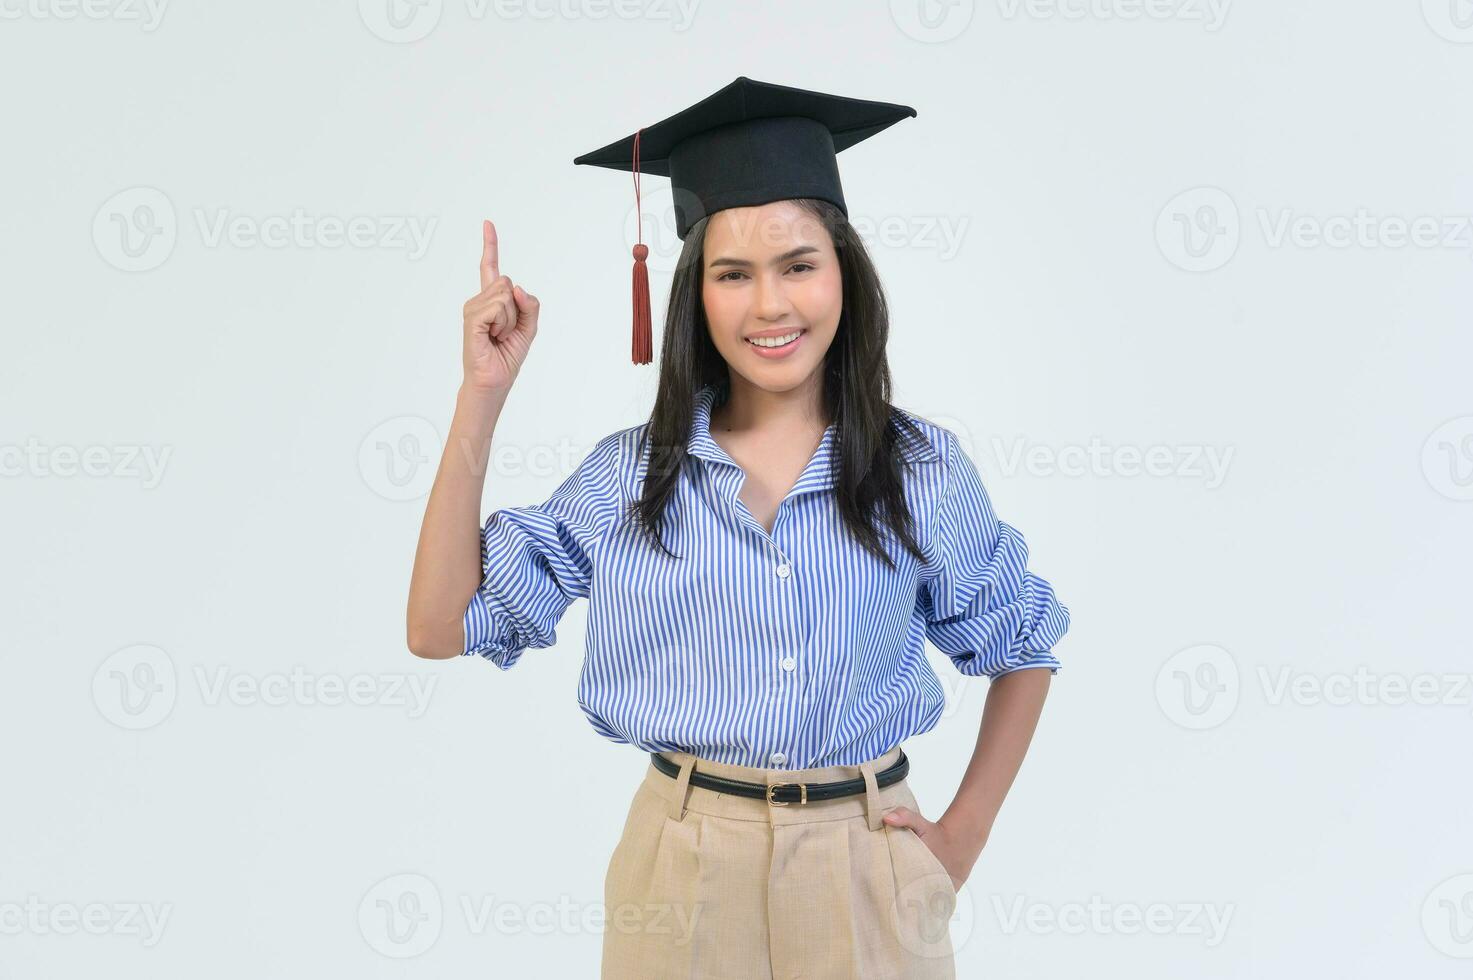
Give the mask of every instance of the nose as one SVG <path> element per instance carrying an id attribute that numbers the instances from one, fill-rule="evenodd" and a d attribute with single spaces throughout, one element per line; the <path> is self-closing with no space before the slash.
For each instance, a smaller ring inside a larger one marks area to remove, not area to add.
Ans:
<path id="1" fill-rule="evenodd" d="M 792 307 L 786 296 L 785 286 L 779 275 L 769 272 L 757 277 L 753 314 L 762 319 L 777 319 L 790 311 Z"/>

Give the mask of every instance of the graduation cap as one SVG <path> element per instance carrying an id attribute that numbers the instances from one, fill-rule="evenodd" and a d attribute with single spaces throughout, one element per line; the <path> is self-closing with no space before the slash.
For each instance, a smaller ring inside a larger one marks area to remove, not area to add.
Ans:
<path id="1" fill-rule="evenodd" d="M 682 241 L 695 222 L 720 210 L 794 198 L 818 198 L 834 204 L 847 216 L 835 154 L 917 113 L 913 107 L 827 94 L 758 81 L 742 76 L 692 106 L 613 143 L 575 158 L 574 163 L 632 172 L 638 211 L 641 173 L 669 177 L 674 195 L 677 232 Z M 633 363 L 649 363 L 652 356 L 650 297 L 641 219 L 638 243 L 633 247 L 634 326 Z"/>

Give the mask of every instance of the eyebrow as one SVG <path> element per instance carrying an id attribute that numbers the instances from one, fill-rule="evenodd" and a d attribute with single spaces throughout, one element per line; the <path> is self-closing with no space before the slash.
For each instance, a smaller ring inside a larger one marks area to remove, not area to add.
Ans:
<path id="1" fill-rule="evenodd" d="M 817 247 L 810 245 L 803 245 L 790 250 L 778 256 L 772 260 L 771 264 L 777 265 L 802 255 L 820 252 Z M 710 267 L 725 266 L 749 267 L 753 264 L 747 260 L 730 257 L 721 257 L 708 263 Z"/>

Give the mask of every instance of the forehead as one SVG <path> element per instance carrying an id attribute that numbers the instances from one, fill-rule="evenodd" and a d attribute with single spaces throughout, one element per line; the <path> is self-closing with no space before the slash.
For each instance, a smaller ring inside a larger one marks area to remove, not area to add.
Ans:
<path id="1" fill-rule="evenodd" d="M 758 206 L 739 207 L 724 209 L 713 214 L 707 224 L 704 243 L 707 253 L 742 254 L 758 255 L 785 251 L 800 245 L 809 245 L 825 250 L 832 249 L 832 240 L 820 217 L 792 201 L 782 200 Z"/>

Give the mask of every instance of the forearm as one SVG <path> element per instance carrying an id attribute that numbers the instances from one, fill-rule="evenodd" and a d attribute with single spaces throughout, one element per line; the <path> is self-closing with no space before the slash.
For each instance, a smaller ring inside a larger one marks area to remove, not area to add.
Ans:
<path id="1" fill-rule="evenodd" d="M 993 679 L 990 683 L 974 752 L 954 800 L 941 819 L 971 850 L 970 858 L 974 859 L 984 847 L 998 813 L 1027 753 L 1050 685 L 1052 671 L 1041 667 L 1015 670 Z"/>
<path id="2" fill-rule="evenodd" d="M 481 579 L 481 502 L 492 436 L 507 392 L 463 387 L 458 392 L 453 419 L 425 511 L 414 562 L 407 614 L 408 646 L 420 657 L 447 658 L 457 655 L 464 645 L 462 616 Z"/>

